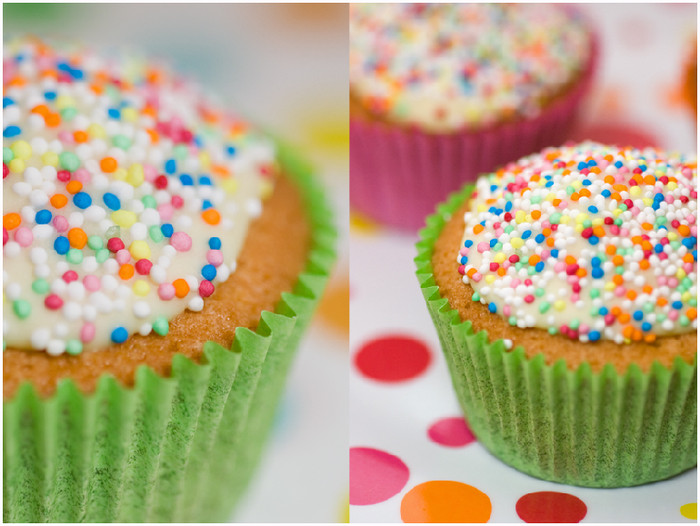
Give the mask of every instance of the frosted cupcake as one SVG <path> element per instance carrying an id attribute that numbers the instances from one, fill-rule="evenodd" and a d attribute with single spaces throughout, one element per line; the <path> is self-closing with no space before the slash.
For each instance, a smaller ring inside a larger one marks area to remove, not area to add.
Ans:
<path id="1" fill-rule="evenodd" d="M 355 209 L 390 225 L 416 229 L 438 201 L 478 175 L 540 148 L 564 142 L 589 84 L 595 63 L 595 45 L 587 22 L 572 8 L 549 4 L 359 4 L 350 6 L 351 203 Z"/>
<path id="2" fill-rule="evenodd" d="M 22 40 L 5 46 L 3 182 L 4 186 L 3 248 L 4 264 L 4 519 L 9 521 L 90 522 L 208 521 L 228 519 L 259 457 L 294 350 L 324 284 L 333 256 L 328 210 L 306 167 L 287 151 L 201 93 L 198 87 L 156 64 L 122 57 L 110 60 L 83 48 L 55 49 L 39 41 Z M 277 265 L 278 246 L 285 245 L 285 266 Z"/>
<path id="3" fill-rule="evenodd" d="M 471 428 L 486 447 L 504 461 L 533 476 L 570 484 L 600 487 L 630 486 L 667 478 L 696 464 L 697 240 L 697 168 L 694 160 L 652 149 L 640 150 L 585 143 L 556 149 L 546 149 L 483 177 L 451 198 L 429 222 L 419 244 L 418 275 L 445 352 L 457 393 Z"/>

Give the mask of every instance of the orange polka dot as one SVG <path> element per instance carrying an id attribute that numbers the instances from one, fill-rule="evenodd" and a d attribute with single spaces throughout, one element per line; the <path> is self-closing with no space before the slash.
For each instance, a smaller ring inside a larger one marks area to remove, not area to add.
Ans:
<path id="1" fill-rule="evenodd" d="M 3 216 L 3 226 L 8 230 L 12 230 L 18 227 L 21 223 L 21 216 L 17 213 L 8 213 Z"/>
<path id="2" fill-rule="evenodd" d="M 67 204 L 68 200 L 68 199 L 65 195 L 61 194 L 55 194 L 50 198 L 50 202 L 52 206 L 58 209 L 62 208 L 63 207 Z"/>
<path id="3" fill-rule="evenodd" d="M 135 270 L 133 265 L 129 264 L 125 264 L 120 267 L 119 271 L 119 275 L 122 280 L 127 280 L 134 276 L 134 272 Z"/>
<path id="4" fill-rule="evenodd" d="M 204 211 L 203 211 L 201 215 L 203 220 L 210 225 L 216 225 L 220 223 L 221 219 L 220 213 L 216 209 L 210 208 Z"/>
<path id="5" fill-rule="evenodd" d="M 100 162 L 100 167 L 103 172 L 108 173 L 113 173 L 117 169 L 118 165 L 117 161 L 111 157 L 104 157 Z"/>
<path id="6" fill-rule="evenodd" d="M 67 183 L 66 188 L 69 193 L 74 194 L 75 194 L 81 191 L 83 186 L 81 182 L 76 180 L 72 180 Z"/>
<path id="7" fill-rule="evenodd" d="M 190 290 L 189 286 L 185 280 L 181 278 L 175 280 L 172 284 L 175 289 L 175 293 L 176 297 L 180 298 L 184 298 L 188 294 Z"/>
<path id="8" fill-rule="evenodd" d="M 402 498 L 400 511 L 402 521 L 406 523 L 485 523 L 491 518 L 492 506 L 489 496 L 470 485 L 454 481 L 439 480 L 425 482 L 414 487 Z"/>

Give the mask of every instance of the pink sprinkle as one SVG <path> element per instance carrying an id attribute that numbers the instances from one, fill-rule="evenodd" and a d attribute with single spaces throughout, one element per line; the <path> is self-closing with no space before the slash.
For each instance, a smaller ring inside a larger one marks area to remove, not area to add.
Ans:
<path id="1" fill-rule="evenodd" d="M 489 249 L 490 248 L 488 243 L 484 242 L 480 242 L 477 246 L 477 249 L 479 253 L 482 253 L 488 251 Z"/>
<path id="2" fill-rule="evenodd" d="M 124 248 L 117 251 L 116 255 L 116 259 L 119 264 L 123 265 L 129 262 L 131 258 L 131 253 L 130 255 L 129 251 Z"/>
<path id="3" fill-rule="evenodd" d="M 208 263 L 209 263 L 216 267 L 220 266 L 223 262 L 223 254 L 221 250 L 210 249 L 207 253 L 206 258 Z"/>
<path id="4" fill-rule="evenodd" d="M 177 251 L 181 252 L 185 252 L 190 250 L 192 243 L 191 237 L 183 231 L 173 233 L 170 239 L 170 243 Z"/>
<path id="5" fill-rule="evenodd" d="M 15 241 L 22 247 L 27 247 L 31 245 L 33 241 L 33 236 L 32 232 L 29 228 L 25 227 L 19 227 L 15 232 L 14 237 Z"/>
<path id="6" fill-rule="evenodd" d="M 69 131 L 65 130 L 63 130 L 58 133 L 58 139 L 62 142 L 66 144 L 73 144 L 74 140 L 72 135 Z"/>
<path id="7" fill-rule="evenodd" d="M 606 325 L 611 325 L 614 323 L 615 319 L 614 315 L 610 314 L 606 314 L 604 317 L 604 321 Z"/>
<path id="8" fill-rule="evenodd" d="M 83 283 L 86 289 L 90 291 L 98 291 L 101 285 L 100 280 L 97 276 L 93 275 L 86 275 L 83 279 Z"/>
<path id="9" fill-rule="evenodd" d="M 565 270 L 566 266 L 566 264 L 562 261 L 560 261 L 556 263 L 554 267 L 555 272 L 561 272 Z"/>
<path id="10" fill-rule="evenodd" d="M 471 279 L 475 282 L 479 282 L 482 278 L 482 275 L 478 272 L 474 274 Z"/>
<path id="11" fill-rule="evenodd" d="M 573 293 L 570 298 L 572 303 L 579 301 L 580 297 L 581 296 L 577 293 Z"/>
<path id="12" fill-rule="evenodd" d="M 206 280 L 202 280 L 200 283 L 199 288 L 199 293 L 201 297 L 209 297 L 214 291 L 214 286 L 210 281 Z"/>
<path id="13" fill-rule="evenodd" d="M 82 342 L 85 343 L 90 342 L 95 336 L 96 331 L 95 327 L 92 323 L 86 322 L 82 327 L 80 331 L 80 337 Z"/>
<path id="14" fill-rule="evenodd" d="M 462 275 L 466 274 L 465 273 L 465 267 L 464 265 L 460 265 L 458 268 L 458 272 Z"/>
<path id="15" fill-rule="evenodd" d="M 67 271 L 62 275 L 62 279 L 67 283 L 69 283 L 78 279 L 78 273 L 72 270 L 68 270 L 70 271 Z"/>
<path id="16" fill-rule="evenodd" d="M 125 248 L 124 242 L 119 238 L 117 237 L 113 237 L 108 240 L 107 244 L 107 248 L 112 252 L 117 252 Z"/>
<path id="17" fill-rule="evenodd" d="M 58 295 L 54 294 L 49 294 L 45 299 L 44 303 L 47 308 L 52 310 L 56 310 L 62 307 L 63 301 Z"/>
<path id="18" fill-rule="evenodd" d="M 667 279 L 668 286 L 672 288 L 676 288 L 678 285 L 679 284 L 678 279 L 674 277 L 671 277 Z"/>
<path id="19" fill-rule="evenodd" d="M 679 316 L 679 311 L 675 310 L 671 310 L 668 314 L 668 318 L 673 321 L 677 320 Z"/>
<path id="20" fill-rule="evenodd" d="M 165 203 L 158 206 L 157 209 L 158 212 L 162 221 L 167 222 L 171 219 L 174 211 L 173 207 L 169 204 Z"/>
<path id="21" fill-rule="evenodd" d="M 519 278 L 515 277 L 514 277 L 511 282 L 511 284 L 510 284 L 512 288 L 516 288 L 521 282 Z"/>
<path id="22" fill-rule="evenodd" d="M 530 303 L 534 302 L 535 299 L 533 295 L 528 294 L 523 298 L 526 303 Z"/>
<path id="23" fill-rule="evenodd" d="M 53 219 L 53 224 L 56 231 L 60 233 L 68 230 L 69 225 L 68 221 L 65 217 L 60 215 L 56 215 Z"/>
<path id="24" fill-rule="evenodd" d="M 158 288 L 158 295 L 160 299 L 165 301 L 170 300 L 175 296 L 175 290 L 174 286 L 170 283 L 161 283 Z"/>
<path id="25" fill-rule="evenodd" d="M 158 175 L 158 173 L 155 168 L 155 167 L 149 164 L 144 164 L 143 166 L 144 172 L 144 176 L 145 180 L 149 182 L 153 182 Z"/>
<path id="26" fill-rule="evenodd" d="M 663 286 L 667 284 L 667 279 L 665 276 L 661 275 L 657 277 L 657 283 L 659 286 Z"/>
<path id="27" fill-rule="evenodd" d="M 3 246 L 8 242 L 9 238 L 9 234 L 6 228 L 4 226 L 3 229 Z"/>
<path id="28" fill-rule="evenodd" d="M 505 316 L 510 316 L 512 311 L 512 309 L 510 305 L 504 305 L 503 310 L 504 317 Z"/>
<path id="29" fill-rule="evenodd" d="M 135 264 L 135 269 L 138 274 L 143 275 L 148 275 L 153 265 L 151 261 L 147 259 L 139 259 Z"/>
<path id="30" fill-rule="evenodd" d="M 463 256 L 468 256 L 469 250 L 467 247 L 462 247 L 460 250 L 460 255 Z"/>
<path id="31" fill-rule="evenodd" d="M 70 181 L 71 177 L 71 173 L 66 170 L 62 170 L 57 172 L 57 179 L 61 182 L 66 182 Z"/>
<path id="32" fill-rule="evenodd" d="M 87 170 L 83 168 L 80 168 L 74 172 L 74 179 L 79 181 L 82 183 L 89 183 L 91 180 L 91 175 Z"/>
<path id="33" fill-rule="evenodd" d="M 578 329 L 580 334 L 587 334 L 590 330 L 590 328 L 585 324 L 581 324 Z"/>
<path id="34" fill-rule="evenodd" d="M 184 201 L 182 197 L 177 195 L 173 195 L 171 199 L 171 203 L 174 208 L 177 209 L 181 208 L 184 204 Z"/>

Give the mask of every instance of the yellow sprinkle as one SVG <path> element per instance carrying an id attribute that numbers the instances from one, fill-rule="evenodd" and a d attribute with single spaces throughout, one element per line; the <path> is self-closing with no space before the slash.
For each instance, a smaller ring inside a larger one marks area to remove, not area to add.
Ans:
<path id="1" fill-rule="evenodd" d="M 613 210 L 613 215 L 617 216 L 621 214 L 622 212 L 623 211 L 619 208 L 615 208 L 617 209 Z"/>
<path id="2" fill-rule="evenodd" d="M 643 201 L 644 205 L 649 207 L 653 205 L 653 199 L 651 198 L 643 198 Z"/>
<path id="3" fill-rule="evenodd" d="M 520 238 L 512 238 L 510 241 L 511 246 L 515 249 L 521 248 L 524 244 L 524 241 Z"/>
<path id="4" fill-rule="evenodd" d="M 129 252 L 135 260 L 146 259 L 150 258 L 151 254 L 150 248 L 147 242 L 143 240 L 136 240 L 131 243 L 129 248 Z"/>
<path id="5" fill-rule="evenodd" d="M 25 168 L 25 164 L 23 160 L 21 159 L 17 159 L 17 158 L 10 161 L 9 166 L 8 166 L 11 172 L 16 173 L 20 173 L 24 172 Z"/>
<path id="6" fill-rule="evenodd" d="M 640 194 L 641 196 L 642 191 L 640 186 L 632 186 L 629 191 L 630 195 L 633 197 L 638 197 Z"/>
<path id="7" fill-rule="evenodd" d="M 106 138 L 106 133 L 104 129 L 100 124 L 93 123 L 88 126 L 87 130 L 88 134 L 91 138 Z"/>
<path id="8" fill-rule="evenodd" d="M 134 285 L 132 287 L 134 294 L 138 296 L 145 296 L 149 293 L 150 289 L 149 284 L 144 280 L 140 279 L 135 281 Z"/>
<path id="9" fill-rule="evenodd" d="M 676 277 L 680 280 L 684 278 L 687 275 L 685 271 L 681 268 L 679 268 L 676 273 Z"/>
<path id="10" fill-rule="evenodd" d="M 681 300 L 684 302 L 686 302 L 693 298 L 693 294 L 689 291 L 685 291 L 681 296 Z"/>
<path id="11" fill-rule="evenodd" d="M 677 240 L 678 236 L 678 234 L 674 232 L 670 231 L 669 231 L 667 235 L 668 239 L 671 241 Z"/>
<path id="12" fill-rule="evenodd" d="M 551 192 L 546 196 L 546 200 L 551 201 L 552 201 L 556 198 L 556 194 Z"/>
<path id="13" fill-rule="evenodd" d="M 496 280 L 494 279 L 497 277 L 492 274 L 487 274 L 484 279 L 487 284 L 491 284 Z"/>
<path id="14" fill-rule="evenodd" d="M 112 212 L 111 217 L 112 221 L 119 226 L 123 228 L 129 228 L 136 222 L 137 218 L 136 214 L 134 212 L 125 210 L 119 210 Z"/>
<path id="15" fill-rule="evenodd" d="M 584 229 L 583 225 L 581 223 L 577 223 L 575 227 L 576 234 L 577 233 L 581 233 Z"/>
<path id="16" fill-rule="evenodd" d="M 56 97 L 56 106 L 59 110 L 75 106 L 75 101 L 72 96 L 67 95 L 63 94 Z"/>
<path id="17" fill-rule="evenodd" d="M 595 226 L 600 226 L 604 224 L 604 219 L 602 218 L 597 218 L 592 220 L 592 225 Z"/>
<path id="18" fill-rule="evenodd" d="M 230 178 L 228 179 L 224 179 L 220 184 L 221 188 L 227 193 L 230 194 L 234 194 L 238 188 L 238 184 L 236 180 L 234 179 Z"/>
<path id="19" fill-rule="evenodd" d="M 616 287 L 615 283 L 611 281 L 610 282 L 606 282 L 604 289 L 607 291 L 611 291 L 615 289 Z"/>
<path id="20" fill-rule="evenodd" d="M 139 186 L 143 183 L 145 179 L 143 166 L 139 163 L 135 163 L 129 168 L 126 180 L 128 183 L 135 187 Z"/>
<path id="21" fill-rule="evenodd" d="M 667 184 L 667 188 L 670 190 L 674 190 L 678 187 L 677 183 L 671 181 Z"/>
<path id="22" fill-rule="evenodd" d="M 519 224 L 525 221 L 526 213 L 522 210 L 518 210 L 515 215 L 515 222 Z"/>
<path id="23" fill-rule="evenodd" d="M 563 300 L 556 300 L 553 305 L 555 310 L 560 311 L 564 310 L 566 306 L 566 302 Z"/>
<path id="24" fill-rule="evenodd" d="M 121 117 L 123 121 L 135 123 L 138 119 L 138 113 L 134 108 L 128 107 L 121 110 Z"/>
<path id="25" fill-rule="evenodd" d="M 479 203 L 477 206 L 477 212 L 482 213 L 480 212 L 485 212 L 487 209 L 486 205 L 482 203 Z"/>
<path id="26" fill-rule="evenodd" d="M 122 181 L 126 181 L 128 173 L 127 172 L 124 168 L 118 168 L 113 172 L 112 176 L 116 179 Z"/>
<path id="27" fill-rule="evenodd" d="M 577 190 L 582 187 L 582 182 L 578 180 L 577 180 L 572 183 L 571 184 L 572 187 Z"/>
<path id="28" fill-rule="evenodd" d="M 498 252 L 494 257 L 494 262 L 501 264 L 502 263 L 506 260 L 506 254 L 502 252 Z"/>
<path id="29" fill-rule="evenodd" d="M 208 169 L 210 164 L 210 158 L 208 153 L 204 151 L 199 154 L 199 160 L 201 165 L 204 170 Z"/>
<path id="30" fill-rule="evenodd" d="M 22 140 L 18 140 L 13 142 L 10 147 L 13 153 L 15 159 L 29 159 L 32 154 L 32 149 L 28 142 Z"/>
<path id="31" fill-rule="evenodd" d="M 59 160 L 59 159 L 58 155 L 54 152 L 46 152 L 41 156 L 41 160 L 43 164 L 55 167 L 58 166 Z"/>
<path id="32" fill-rule="evenodd" d="M 582 212 L 576 215 L 576 222 L 578 223 L 582 223 L 589 217 L 588 214 Z"/>
<path id="33" fill-rule="evenodd" d="M 560 221 L 561 224 L 567 224 L 570 222 L 571 218 L 570 216 L 566 215 L 562 215 Z"/>

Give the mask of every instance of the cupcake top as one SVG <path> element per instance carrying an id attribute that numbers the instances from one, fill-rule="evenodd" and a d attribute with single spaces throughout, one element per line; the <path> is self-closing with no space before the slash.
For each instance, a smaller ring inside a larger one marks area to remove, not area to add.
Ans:
<path id="1" fill-rule="evenodd" d="M 589 60 L 591 39 L 587 26 L 575 10 L 552 4 L 472 4 L 355 4 L 350 6 L 350 82 L 353 93 L 369 111 L 395 122 L 417 125 L 426 131 L 443 132 L 488 125 L 516 118 L 537 115 L 542 106 L 573 82 Z"/>
<path id="2" fill-rule="evenodd" d="M 167 335 L 170 318 L 186 309 L 200 311 L 206 298 L 232 273 L 250 221 L 261 213 L 262 201 L 272 191 L 275 153 L 273 144 L 237 117 L 224 112 L 193 85 L 160 66 L 124 56 L 108 60 L 85 48 L 54 49 L 37 40 L 22 40 L 5 45 L 3 116 L 3 178 L 4 202 L 3 235 L 4 344 L 13 348 L 75 354 L 125 341 L 132 333 Z"/>
<path id="3" fill-rule="evenodd" d="M 465 231 L 457 258 L 462 279 L 474 289 L 472 300 L 488 305 L 489 310 L 506 318 L 510 324 L 521 328 L 536 327 L 582 341 L 611 340 L 619 344 L 639 341 L 653 342 L 658 336 L 693 331 L 697 328 L 697 166 L 695 160 L 649 148 L 642 150 L 586 143 L 555 149 L 551 147 L 478 179 L 469 212 L 464 215 Z"/>

